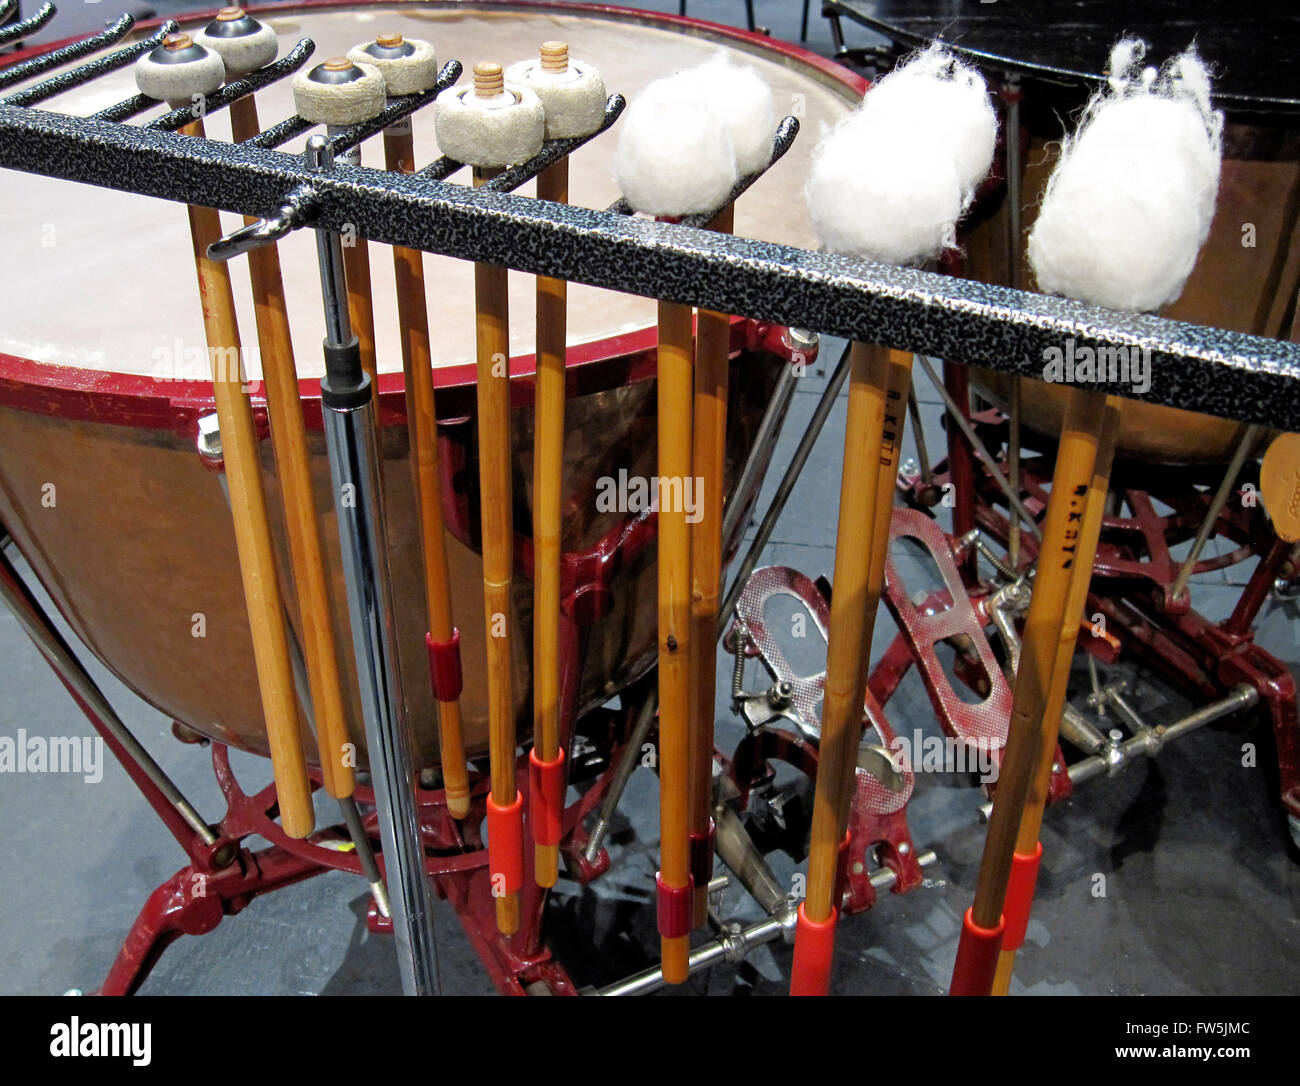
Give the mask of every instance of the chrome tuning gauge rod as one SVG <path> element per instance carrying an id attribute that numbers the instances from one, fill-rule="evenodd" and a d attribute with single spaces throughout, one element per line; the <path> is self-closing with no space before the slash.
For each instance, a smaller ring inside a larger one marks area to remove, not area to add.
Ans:
<path id="1" fill-rule="evenodd" d="M 358 341 L 350 326 L 341 241 L 335 232 L 317 229 L 317 248 L 327 332 L 324 347 L 326 376 L 321 381 L 322 410 L 341 544 L 349 613 L 370 765 L 404 993 L 427 996 L 438 992 L 437 956 L 432 923 L 432 900 L 418 818 L 411 736 L 397 664 L 391 586 L 388 575 L 386 536 L 373 412 L 376 408 L 372 381 L 362 368 Z M 333 158 L 327 139 L 317 134 L 309 140 L 306 155 L 311 169 L 322 174 L 332 170 Z"/>

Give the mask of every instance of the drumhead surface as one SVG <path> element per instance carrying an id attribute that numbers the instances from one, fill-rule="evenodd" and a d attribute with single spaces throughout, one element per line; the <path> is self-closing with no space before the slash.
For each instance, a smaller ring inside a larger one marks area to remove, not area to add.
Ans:
<path id="1" fill-rule="evenodd" d="M 169 202 L 0 170 L 0 231 L 7 248 L 0 303 L 0 352 L 32 360 L 100 371 L 186 380 L 210 377 L 184 208 Z M 720 50 L 756 67 L 773 88 L 778 114 L 798 115 L 804 130 L 787 156 L 737 204 L 736 232 L 748 237 L 806 247 L 816 246 L 802 195 L 808 161 L 822 129 L 843 117 L 858 101 L 851 84 L 836 82 L 807 62 L 753 40 L 741 41 L 697 24 L 685 30 L 648 16 L 464 6 L 408 5 L 272 10 L 261 14 L 280 34 L 282 54 L 305 36 L 317 43 L 311 66 L 389 30 L 433 42 L 440 62 L 455 58 L 469 70 L 479 59 L 509 62 L 536 55 L 538 45 L 549 38 L 566 40 L 573 56 L 599 66 L 609 90 L 632 98 L 652 80 L 704 61 Z M 463 261 L 425 255 L 435 366 L 471 363 L 474 349 L 473 268 Z M 301 377 L 321 377 L 323 324 L 313 235 L 304 229 L 280 244 L 298 370 Z M 654 301 L 575 285 L 570 290 L 569 343 L 590 343 L 648 327 L 655 323 Z M 574 154 L 569 199 L 586 207 L 605 208 L 620 196 L 610 168 L 618 136 L 617 126 Z M 375 243 L 370 248 L 380 372 L 401 372 L 391 250 Z M 85 116 L 137 93 L 130 66 L 44 104 L 61 112 Z M 530 355 L 534 348 L 534 279 L 511 273 L 511 354 Z M 248 376 L 261 376 L 246 259 L 231 262 Z M 289 78 L 256 95 L 263 129 L 293 113 Z M 413 118 L 417 168 L 437 158 L 432 108 L 426 107 Z M 206 120 L 210 138 L 230 139 L 229 118 L 224 110 Z M 377 137 L 363 145 L 363 165 L 383 166 L 382 140 Z M 165 112 L 161 106 L 132 120 L 139 124 Z M 227 230 L 241 225 L 236 216 L 222 216 Z M 305 134 L 283 149 L 302 150 Z M 468 185 L 468 170 L 453 180 Z"/>

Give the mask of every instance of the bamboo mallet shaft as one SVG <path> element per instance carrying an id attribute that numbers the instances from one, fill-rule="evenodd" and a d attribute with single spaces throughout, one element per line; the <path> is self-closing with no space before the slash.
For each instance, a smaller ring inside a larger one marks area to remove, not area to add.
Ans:
<path id="1" fill-rule="evenodd" d="M 912 356 L 871 345 L 855 344 L 853 351 L 837 539 L 820 752 L 805 910 L 813 921 L 825 921 L 831 916 L 840 845 L 843 839 L 852 795 L 863 716 L 871 640 L 883 581 L 897 457 L 905 410 Z M 835 598 L 843 598 L 837 623 Z M 864 528 L 870 535 L 864 547 Z"/>
<path id="2" fill-rule="evenodd" d="M 692 849 L 711 849 L 712 773 L 713 767 L 717 648 L 715 636 L 721 572 L 723 503 L 729 375 L 731 322 L 729 315 L 708 310 L 697 311 L 692 470 L 699 519 L 691 527 L 691 561 L 690 720 L 691 767 L 690 782 L 690 836 Z M 693 922 L 696 929 L 707 924 L 708 878 L 697 877 L 694 885 Z M 733 231 L 734 207 L 730 204 L 716 215 L 709 227 L 722 233 Z M 712 864 L 699 864 L 701 874 Z"/>
<path id="3" fill-rule="evenodd" d="M 478 443 L 487 664 L 491 795 L 498 807 L 509 807 L 517 801 L 516 768 L 516 741 L 513 696 L 510 614 L 513 573 L 513 528 L 510 423 L 508 273 L 504 265 L 475 264 Z M 516 888 L 495 896 L 498 930 L 511 935 L 519 928 L 519 893 Z M 474 181 L 477 186 L 490 179 L 494 171 L 475 168 Z"/>
<path id="4" fill-rule="evenodd" d="M 1044 527 L 1036 575 L 1014 687 L 1013 706 L 973 904 L 966 915 L 950 991 L 954 994 L 987 994 L 991 989 L 1002 932 L 1002 912 L 1022 813 L 1038 764 L 1045 712 L 1073 570 L 1082 557 L 1079 552 L 1082 522 L 1103 427 L 1105 396 L 1075 388 L 1070 391 Z"/>
<path id="5" fill-rule="evenodd" d="M 313 495 L 307 440 L 277 246 L 267 245 L 250 251 L 249 262 L 259 346 L 265 383 L 272 444 L 280 480 L 294 587 L 298 598 L 303 653 L 316 722 L 325 790 L 336 798 L 351 797 L 355 783 L 353 750 L 343 701 L 332 614 L 325 577 L 325 565 Z M 260 130 L 255 100 L 251 94 L 231 103 L 232 137 L 237 144 L 256 135 Z"/>
<path id="6" fill-rule="evenodd" d="M 243 382 L 242 365 L 238 364 L 240 341 L 228 268 L 208 258 L 206 246 L 222 237 L 220 219 L 217 210 L 191 205 L 188 212 L 206 336 L 212 362 L 214 398 L 219 422 L 234 527 L 282 825 L 288 837 L 305 838 L 314 827 L 311 792 L 302 750 L 290 656 L 283 621 L 283 608 L 262 480 L 257 437 L 251 404 Z M 182 130 L 184 134 L 204 138 L 203 121 L 194 120 Z"/>
<path id="7" fill-rule="evenodd" d="M 536 328 L 537 341 L 533 500 L 534 572 L 534 744 L 538 758 L 549 764 L 560 755 L 559 714 L 559 646 L 561 550 L 567 319 L 567 283 L 561 279 L 537 277 Z M 568 199 L 568 158 L 562 158 L 537 177 L 537 198 L 564 204 Z M 535 878 L 539 886 L 552 887 L 558 878 L 558 845 L 537 842 L 534 846 Z"/>
<path id="8" fill-rule="evenodd" d="M 663 913 L 666 897 L 684 894 L 690 885 L 689 830 L 689 802 L 691 758 L 689 728 L 689 662 L 691 619 L 691 538 L 684 501 L 664 502 L 662 492 L 658 517 L 658 599 L 660 846 L 660 909 Z M 692 308 L 675 303 L 659 302 L 657 398 L 659 478 L 683 488 L 692 471 Z M 662 969 L 666 983 L 682 983 L 688 976 L 689 934 L 664 934 L 666 921 L 672 931 L 677 925 L 660 915 Z"/>
<path id="9" fill-rule="evenodd" d="M 1109 478 L 1120 418 L 1120 403 L 1112 397 L 1106 401 L 1093 472 L 1081 524 L 1077 559 L 1071 572 L 1068 598 L 1061 622 L 1050 689 L 1044 711 L 1039 760 L 1020 821 L 1015 848 L 1018 863 L 1036 857 L 1040 830 L 1052 778 L 1061 716 L 1065 706 L 1071 667 L 1077 643 L 1080 619 L 1086 602 L 1109 491 Z M 1016 956 L 1016 946 L 1001 950 L 992 994 L 1007 994 Z M 1023 906 L 1027 913 L 1030 903 L 1026 901 Z"/>
<path id="10" fill-rule="evenodd" d="M 437 422 L 423 260 L 420 251 L 394 246 L 393 253 L 413 479 L 417 497 L 429 635 L 434 642 L 444 644 L 456 637 L 440 491 Z M 448 809 L 453 818 L 464 818 L 469 812 L 469 787 L 459 697 L 438 697 L 440 758 Z M 384 130 L 386 166 L 391 171 L 414 172 L 414 149 L 410 126 Z"/>

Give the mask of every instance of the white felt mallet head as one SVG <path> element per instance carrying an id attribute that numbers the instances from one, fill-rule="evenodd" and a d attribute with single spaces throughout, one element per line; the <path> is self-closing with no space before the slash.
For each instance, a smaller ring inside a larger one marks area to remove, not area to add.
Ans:
<path id="1" fill-rule="evenodd" d="M 355 62 L 370 64 L 377 68 L 384 79 L 388 97 L 397 97 L 426 91 L 436 84 L 439 72 L 434 48 L 428 41 L 404 37 L 398 33 L 385 33 L 376 36 L 373 41 L 354 47 L 347 56 Z"/>
<path id="2" fill-rule="evenodd" d="M 673 218 L 716 211 L 725 205 L 740 175 L 729 130 L 718 113 L 684 92 L 673 76 L 651 83 L 632 101 L 623 115 L 614 163 L 614 175 L 628 203 L 636 212 Z"/>
<path id="3" fill-rule="evenodd" d="M 944 248 L 956 244 L 956 225 L 990 164 L 996 124 L 983 79 L 934 46 L 899 67 L 868 92 L 860 109 L 829 132 L 815 151 L 805 192 L 814 226 L 827 250 L 895 264 L 919 264 L 936 257 Z"/>
<path id="4" fill-rule="evenodd" d="M 985 179 L 992 164 L 997 136 L 997 119 L 984 77 L 976 69 L 964 64 L 937 42 L 876 83 L 865 97 L 860 116 L 867 120 L 874 111 L 886 111 L 901 124 L 915 124 L 932 137 L 952 158 L 965 199 L 968 203 L 976 187 Z"/>
<path id="5" fill-rule="evenodd" d="M 1179 297 L 1208 235 L 1217 194 L 1221 153 L 1222 116 L 1210 108 L 1208 73 L 1193 52 L 1184 53 L 1160 71 L 1140 67 L 1144 49 L 1138 42 L 1123 41 L 1112 51 L 1110 86 L 1092 100 L 1075 135 L 1068 139 L 1047 187 L 1026 250 L 1041 290 L 1116 309 L 1151 312 Z"/>
<path id="6" fill-rule="evenodd" d="M 553 139 L 585 137 L 599 130 L 604 120 L 606 101 L 606 90 L 599 70 L 589 63 L 571 58 L 566 42 L 548 41 L 541 45 L 539 59 L 521 61 L 510 66 L 505 72 L 505 81 L 510 84 L 526 86 L 535 93 L 542 103 L 545 114 L 545 139 Z"/>
<path id="7" fill-rule="evenodd" d="M 353 125 L 372 119 L 382 112 L 386 103 L 386 92 L 384 80 L 378 69 L 369 63 L 353 61 L 347 57 L 333 57 L 307 71 L 298 71 L 292 86 L 296 112 L 307 121 L 334 127 Z"/>
<path id="8" fill-rule="evenodd" d="M 439 95 L 435 104 L 435 128 L 439 147 L 444 155 L 477 168 L 501 168 L 527 161 L 541 150 L 545 137 L 545 116 L 542 104 L 536 94 L 525 86 L 506 83 L 501 65 L 494 62 L 479 62 L 474 69 L 474 81 L 471 86 L 448 88 Z"/>
<path id="9" fill-rule="evenodd" d="M 135 66 L 136 83 L 141 94 L 167 103 L 175 108 L 190 104 L 195 97 L 210 94 L 219 89 L 226 78 L 225 66 L 218 54 L 194 42 L 188 34 L 175 33 L 167 36 L 160 45 L 140 57 Z"/>
<path id="10" fill-rule="evenodd" d="M 768 165 L 772 156 L 776 114 L 771 88 L 754 67 L 735 65 L 725 54 L 719 53 L 703 64 L 679 73 L 673 80 L 676 86 L 699 103 L 716 112 L 728 130 L 736 157 L 738 172 L 743 177 L 755 174 Z"/>
<path id="11" fill-rule="evenodd" d="M 228 80 L 239 77 L 261 68 L 274 61 L 279 53 L 278 37 L 273 29 L 248 15 L 240 7 L 226 7 L 219 10 L 215 19 L 194 35 L 195 42 L 214 52 L 222 59 Z"/>

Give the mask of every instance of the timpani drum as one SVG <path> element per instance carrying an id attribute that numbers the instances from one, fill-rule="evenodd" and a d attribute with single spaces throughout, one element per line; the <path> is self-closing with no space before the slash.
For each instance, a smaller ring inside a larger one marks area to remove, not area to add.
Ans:
<path id="1" fill-rule="evenodd" d="M 830 0 L 827 12 L 882 33 L 902 48 L 912 48 L 938 35 L 983 70 L 994 88 L 1011 75 L 1020 80 L 1022 140 L 1022 238 L 1031 230 L 1067 124 L 1103 80 L 1102 69 L 1112 44 L 1122 36 L 1138 36 L 1151 45 L 1147 60 L 1159 64 L 1194 42 L 1214 72 L 1214 104 L 1225 111 L 1224 159 L 1217 209 L 1208 241 L 1181 297 L 1161 312 L 1172 319 L 1274 337 L 1293 338 L 1296 327 L 1296 298 L 1300 280 L 1300 65 L 1291 46 L 1300 27 L 1300 15 L 1292 2 L 1266 0 L 1243 11 L 1215 0 L 1186 0 L 1174 9 L 1159 0 L 1039 0 L 1030 18 L 1022 6 L 937 4 L 929 0 Z M 1140 398 L 1123 400 L 1117 456 L 1166 464 L 1213 463 L 1230 459 L 1244 431 L 1244 424 L 1143 402 Z M 1005 206 L 976 223 L 964 241 L 967 274 L 984 282 L 1013 284 Z M 1024 425 L 1049 438 L 1061 432 L 1067 388 L 1029 380 L 1021 387 Z M 972 385 L 995 404 L 1006 407 L 1010 383 L 1006 375 L 972 369 Z M 1035 287 L 1022 247 L 1018 283 Z"/>
<path id="2" fill-rule="evenodd" d="M 203 735 L 260 754 L 268 750 L 231 522 L 219 482 L 195 452 L 198 419 L 212 410 L 208 362 L 184 209 L 166 202 L 9 172 L 0 177 L 0 234 L 6 241 L 6 279 L 0 295 L 0 517 L 69 625 L 104 664 L 150 704 Z M 282 52 L 303 36 L 316 41 L 315 63 L 389 29 L 434 42 L 440 61 L 519 60 L 556 37 L 603 70 L 609 88 L 632 98 L 647 82 L 723 51 L 757 67 L 773 87 L 778 110 L 799 116 L 809 134 L 737 204 L 736 233 L 810 248 L 816 243 L 800 194 L 816 133 L 854 108 L 863 81 L 811 54 L 754 35 L 686 20 L 570 4 L 433 3 L 364 5 L 327 3 L 255 11 L 280 34 Z M 587 552 L 626 521 L 626 514 L 596 510 L 600 478 L 655 474 L 655 302 L 574 285 L 570 292 L 564 551 Z M 488 747 L 475 453 L 473 265 L 426 255 L 451 579 L 465 669 L 464 734 L 471 757 Z M 387 247 L 371 247 L 391 567 L 402 670 L 421 766 L 437 763 L 437 726 L 427 669 L 419 530 L 410 474 L 394 284 Z M 326 548 L 338 644 L 351 645 L 319 408 L 323 323 L 312 233 L 302 230 L 279 244 L 311 446 L 318 518 Z M 654 663 L 656 576 L 651 546 L 631 563 L 610 563 L 608 600 L 588 632 L 578 711 L 601 704 Z M 534 280 L 511 273 L 515 524 L 527 536 L 531 490 Z M 746 348 L 746 327 L 736 322 L 727 471 L 735 479 L 776 379 L 778 366 Z M 617 133 L 608 133 L 572 158 L 571 201 L 591 207 L 606 207 L 619 196 L 610 168 Z M 136 93 L 128 67 L 56 99 L 58 110 L 83 116 Z M 245 260 L 231 263 L 249 380 L 258 406 L 256 336 Z M 289 566 L 269 441 L 261 453 L 282 571 Z M 293 112 L 287 79 L 258 94 L 264 128 Z M 520 735 L 529 728 L 529 652 L 516 651 L 514 685 Z M 437 156 L 431 108 L 413 117 L 418 167 Z M 516 578 L 512 629 L 530 638 L 531 583 Z M 354 741 L 365 750 L 352 667 L 343 667 Z M 220 112 L 207 119 L 210 138 L 229 139 L 228 119 Z M 363 147 L 363 161 L 381 162 L 377 139 Z"/>

